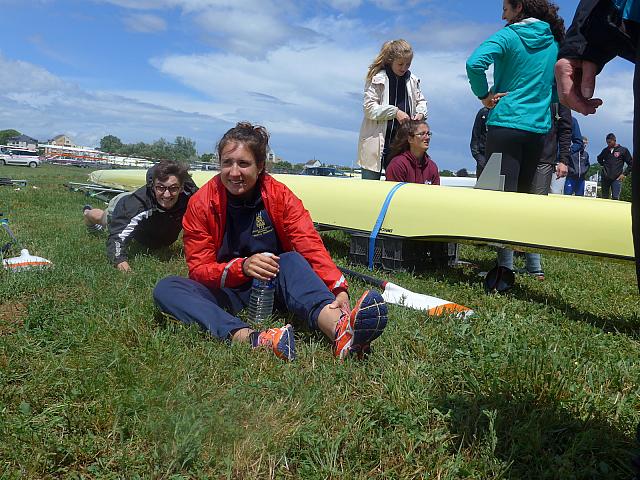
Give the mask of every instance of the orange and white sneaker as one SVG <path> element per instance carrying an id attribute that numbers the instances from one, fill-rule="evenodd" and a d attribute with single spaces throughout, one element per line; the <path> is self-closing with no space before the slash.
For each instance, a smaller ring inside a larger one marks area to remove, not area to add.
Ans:
<path id="1" fill-rule="evenodd" d="M 259 333 L 256 347 L 270 347 L 278 358 L 285 360 L 292 361 L 296 358 L 294 333 L 292 325 L 288 324 L 283 327 L 277 328 L 272 328 Z"/>
<path id="2" fill-rule="evenodd" d="M 381 295 L 375 291 L 365 291 L 350 314 L 344 311 L 336 327 L 336 332 L 334 344 L 334 355 L 342 360 L 351 354 L 356 354 L 359 359 L 370 352 L 370 343 L 381 335 L 387 323 L 388 317 L 388 309 Z"/>

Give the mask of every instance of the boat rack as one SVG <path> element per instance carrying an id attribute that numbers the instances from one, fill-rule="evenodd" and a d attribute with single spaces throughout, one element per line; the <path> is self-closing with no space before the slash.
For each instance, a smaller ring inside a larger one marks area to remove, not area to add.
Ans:
<path id="1" fill-rule="evenodd" d="M 90 184 L 73 182 L 69 182 L 63 185 L 71 191 L 78 192 L 84 192 L 86 196 L 100 199 L 107 202 L 117 195 L 126 191 L 126 190 L 95 184 Z"/>

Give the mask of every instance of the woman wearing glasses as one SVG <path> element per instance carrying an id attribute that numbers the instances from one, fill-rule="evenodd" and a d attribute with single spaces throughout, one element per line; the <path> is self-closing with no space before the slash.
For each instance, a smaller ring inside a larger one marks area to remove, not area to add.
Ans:
<path id="1" fill-rule="evenodd" d="M 128 260 L 128 248 L 131 240 L 135 240 L 144 247 L 154 249 L 170 246 L 176 241 L 182 228 L 182 220 L 189 198 L 197 189 L 188 173 L 186 166 L 173 161 L 161 161 L 147 171 L 147 185 L 133 192 L 126 192 L 115 197 L 110 201 L 107 210 L 94 209 L 88 204 L 83 209 L 85 223 L 89 231 L 98 232 L 108 227 L 109 235 L 107 242 L 107 257 L 119 271 L 127 272 L 131 270 Z"/>
<path id="2" fill-rule="evenodd" d="M 440 178 L 437 165 L 430 157 L 427 152 L 432 134 L 428 124 L 423 121 L 411 120 L 402 125 L 398 131 L 390 150 L 391 161 L 386 170 L 386 180 L 390 181 L 416 183 L 434 185 L 440 185 Z"/>

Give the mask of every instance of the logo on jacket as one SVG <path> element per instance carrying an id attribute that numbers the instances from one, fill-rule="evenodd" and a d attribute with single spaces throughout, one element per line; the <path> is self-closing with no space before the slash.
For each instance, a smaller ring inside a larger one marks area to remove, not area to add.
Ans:
<path id="1" fill-rule="evenodd" d="M 273 232 L 273 227 L 264 219 L 263 215 L 264 211 L 261 211 L 256 214 L 255 222 L 254 223 L 254 227 L 252 231 L 252 236 L 256 237 L 265 235 Z"/>
<path id="2" fill-rule="evenodd" d="M 620 152 L 614 152 L 614 154 L 613 154 L 615 158 L 619 158 L 620 156 Z"/>

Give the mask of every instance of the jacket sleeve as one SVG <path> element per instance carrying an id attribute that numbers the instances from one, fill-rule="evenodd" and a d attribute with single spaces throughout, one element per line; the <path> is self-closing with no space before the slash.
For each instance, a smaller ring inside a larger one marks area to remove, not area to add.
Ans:
<path id="1" fill-rule="evenodd" d="M 368 82 L 365 88 L 363 107 L 365 117 L 371 120 L 378 121 L 389 120 L 394 118 L 398 110 L 397 106 L 391 105 L 382 105 L 384 90 L 384 83 L 376 82 Z"/>
<path id="2" fill-rule="evenodd" d="M 484 153 L 480 150 L 484 147 L 482 140 L 486 126 L 486 118 L 483 118 L 485 111 L 484 109 L 480 109 L 475 118 L 472 130 L 470 145 L 471 154 L 479 166 L 484 167 L 486 164 L 486 159 Z"/>
<path id="3" fill-rule="evenodd" d="M 597 162 L 602 166 L 604 166 L 604 159 L 605 153 L 607 149 L 605 147 L 597 157 Z"/>
<path id="4" fill-rule="evenodd" d="M 348 287 L 346 280 L 331 258 L 314 226 L 309 213 L 304 207 L 301 201 L 289 190 L 286 196 L 286 202 L 284 212 L 284 231 L 294 250 L 301 254 L 308 262 L 316 273 L 332 293 L 336 295 L 341 291 L 347 291 Z"/>
<path id="5" fill-rule="evenodd" d="M 563 105 L 558 104 L 558 114 L 559 118 L 556 124 L 558 140 L 558 161 L 568 165 L 571 160 L 571 150 L 573 130 L 573 123 L 571 114 L 571 110 Z M 582 143 L 581 135 L 580 137 L 580 143 Z"/>
<path id="6" fill-rule="evenodd" d="M 420 80 L 416 76 L 414 80 L 415 81 L 414 86 L 415 103 L 414 114 L 422 113 L 426 121 L 428 112 L 427 107 L 427 102 L 421 90 L 420 85 Z"/>
<path id="7" fill-rule="evenodd" d="M 502 56 L 504 53 L 504 37 L 498 32 L 480 45 L 467 60 L 466 65 L 467 75 L 474 95 L 480 98 L 485 97 L 489 91 L 489 88 L 486 75 L 486 70 L 495 62 L 495 58 Z"/>
<path id="8" fill-rule="evenodd" d="M 385 170 L 385 175 L 386 181 L 390 181 L 399 182 L 405 181 L 406 176 L 403 172 L 404 168 L 403 162 L 399 160 L 394 160 L 399 157 L 394 157 L 389 164 Z"/>
<path id="9" fill-rule="evenodd" d="M 626 171 L 623 173 L 628 176 L 631 172 L 632 168 L 633 158 L 629 150 L 625 148 L 624 151 L 624 161 L 627 165 Z"/>
<path id="10" fill-rule="evenodd" d="M 582 151 L 584 147 L 584 144 L 579 124 L 576 118 L 572 116 L 571 119 L 572 124 L 571 143 L 571 154 L 576 153 Z"/>
<path id="11" fill-rule="evenodd" d="M 192 199 L 189 203 L 183 219 L 183 240 L 185 255 L 189 270 L 189 277 L 211 289 L 217 289 L 225 287 L 237 287 L 249 281 L 249 277 L 245 276 L 242 269 L 243 258 L 235 258 L 226 263 L 217 262 L 217 252 L 220 246 L 216 244 L 216 240 L 210 230 L 208 223 L 210 213 L 202 203 Z"/>
<path id="12" fill-rule="evenodd" d="M 611 0 L 581 0 L 577 8 L 572 24 L 568 30 L 564 41 L 560 49 L 559 58 L 571 58 L 587 60 L 597 64 L 600 71 L 606 63 L 618 55 L 633 62 L 635 56 L 634 43 L 625 31 L 624 24 L 620 14 Z"/>
<path id="13" fill-rule="evenodd" d="M 120 199 L 116 205 L 109 224 L 109 235 L 107 239 L 107 256 L 109 260 L 113 265 L 117 265 L 128 260 L 128 247 L 131 240 L 134 236 L 135 231 L 144 217 L 150 215 L 145 210 L 144 205 L 133 193 Z"/>

